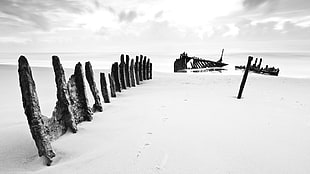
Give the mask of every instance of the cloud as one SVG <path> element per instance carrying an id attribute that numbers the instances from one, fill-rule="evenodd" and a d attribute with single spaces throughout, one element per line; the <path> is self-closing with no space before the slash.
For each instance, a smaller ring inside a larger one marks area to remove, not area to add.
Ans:
<path id="1" fill-rule="evenodd" d="M 162 17 L 164 12 L 162 9 L 161 11 L 157 12 L 154 17 L 157 19 Z"/>
<path id="2" fill-rule="evenodd" d="M 219 42 L 223 43 L 231 41 L 252 41 L 287 40 L 309 39 L 310 17 L 310 0 L 215 0 L 194 0 L 188 1 L 168 0 L 66 0 L 0 0 L 0 36 L 4 38 L 2 43 L 8 42 L 16 44 L 27 43 L 27 45 L 35 41 L 38 46 L 44 40 L 54 45 L 60 45 L 59 43 L 68 43 L 69 47 L 81 41 L 80 45 L 93 43 L 97 38 L 99 43 L 107 43 L 119 47 L 120 41 L 123 47 L 132 47 L 136 44 L 146 46 L 150 43 L 154 46 L 163 44 L 170 45 L 196 45 L 214 42 Z"/>
<path id="3" fill-rule="evenodd" d="M 261 14 L 270 13 L 282 13 L 280 14 L 287 13 L 298 12 L 305 11 L 309 11 L 310 5 L 310 1 L 308 0 L 293 0 L 295 1 L 289 0 L 244 0 L 242 4 L 245 9 L 248 10 L 256 10 L 256 12 Z"/>
<path id="4" fill-rule="evenodd" d="M 23 22 L 34 27 L 32 28 L 38 28 L 42 30 L 48 30 L 53 27 L 52 22 L 51 16 L 58 16 L 67 13 L 77 14 L 81 14 L 85 12 L 91 12 L 94 8 L 99 6 L 98 1 L 90 1 L 92 2 L 80 1 L 65 0 L 57 1 L 52 0 L 36 1 L 14 0 L 0 0 L 0 17 L 5 16 L 13 21 L 20 21 L 22 25 Z"/>
<path id="5" fill-rule="evenodd" d="M 123 11 L 118 15 L 120 23 L 121 22 L 132 22 L 137 16 L 137 12 L 132 10 L 126 13 L 125 11 Z"/>
<path id="6" fill-rule="evenodd" d="M 272 2 L 272 1 L 268 0 L 244 0 L 243 2 L 243 6 L 248 9 L 251 9 L 256 8 L 264 4 L 266 4 Z M 274 1 L 278 1 L 276 0 L 272 0 Z"/>
<path id="7" fill-rule="evenodd" d="M 230 37 L 237 36 L 239 33 L 240 29 L 238 27 L 237 28 L 235 24 L 229 24 L 227 25 L 229 30 L 230 31 L 228 31 L 222 34 L 224 35 L 221 36 L 225 37 L 229 37 L 232 36 Z"/>
<path id="8" fill-rule="evenodd" d="M 30 40 L 24 38 L 9 36 L 5 37 L 0 37 L 0 43 L 19 43 L 24 44 L 30 41 Z"/>
<path id="9" fill-rule="evenodd" d="M 240 29 L 239 32 L 238 39 L 240 40 L 249 41 L 266 41 L 268 44 L 268 41 L 285 41 L 289 42 L 292 40 L 309 40 L 310 38 L 310 32 L 309 28 L 302 27 L 298 26 L 290 21 L 281 21 L 281 26 L 279 26 L 279 23 L 275 20 L 271 20 L 270 18 L 270 20 L 262 22 L 254 23 L 250 21 L 245 22 L 241 23 L 237 23 L 236 26 Z"/>

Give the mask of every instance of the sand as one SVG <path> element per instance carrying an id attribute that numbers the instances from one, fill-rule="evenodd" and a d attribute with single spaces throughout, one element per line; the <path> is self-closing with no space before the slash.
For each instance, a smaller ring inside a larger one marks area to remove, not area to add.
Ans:
<path id="1" fill-rule="evenodd" d="M 241 100 L 236 99 L 241 79 L 241 75 L 201 74 L 180 74 L 155 72 L 153 80 L 143 82 L 140 86 L 123 91 L 109 104 L 104 104 L 104 112 L 95 114 L 93 122 L 84 122 L 78 126 L 79 130 L 77 134 L 68 133 L 52 143 L 57 156 L 50 167 L 45 166 L 42 159 L 38 157 L 37 151 L 31 136 L 23 110 L 16 66 L 8 66 L 0 65 L 1 94 L 0 115 L 0 173 L 118 173 L 122 174 L 137 173 L 187 174 L 191 173 L 200 174 L 210 173 L 237 174 L 288 173 L 297 174 L 310 174 L 310 99 L 310 79 L 303 79 L 267 76 L 250 74 Z M 32 68 L 43 115 L 50 116 L 56 101 L 56 90 L 52 68 Z M 96 70 L 97 87 L 99 87 L 99 74 L 100 70 Z M 90 104 L 94 104 L 89 89 L 88 96 Z M 66 74 L 67 79 L 73 70 L 67 69 Z"/>

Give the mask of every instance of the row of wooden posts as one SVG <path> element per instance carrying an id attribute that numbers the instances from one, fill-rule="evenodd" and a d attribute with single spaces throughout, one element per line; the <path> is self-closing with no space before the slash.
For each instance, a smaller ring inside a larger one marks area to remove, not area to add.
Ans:
<path id="1" fill-rule="evenodd" d="M 85 62 L 85 69 L 86 79 L 88 83 L 95 102 L 92 107 L 89 107 L 88 99 L 86 93 L 86 87 L 84 81 L 84 74 L 82 69 L 82 65 L 80 62 L 76 64 L 73 75 L 66 81 L 64 70 L 58 56 L 52 56 L 52 62 L 54 70 L 57 93 L 57 101 L 51 119 L 41 114 L 38 96 L 37 95 L 35 83 L 32 76 L 32 72 L 26 57 L 20 56 L 18 64 L 19 79 L 24 110 L 27 118 L 31 133 L 37 147 L 39 156 L 43 156 L 46 161 L 46 165 L 51 165 L 53 159 L 56 155 L 51 145 L 51 142 L 57 139 L 68 131 L 68 130 L 75 134 L 78 130 L 77 125 L 78 124 L 84 121 L 91 121 L 94 112 L 102 112 L 103 108 L 100 97 L 94 78 L 94 72 L 90 62 Z M 142 81 L 152 79 L 152 64 L 148 58 L 142 55 L 136 56 L 136 60 L 130 59 L 128 55 L 126 55 L 126 61 L 124 55 L 121 55 L 120 63 L 116 62 L 112 64 L 111 73 L 108 74 L 110 89 L 110 97 L 116 97 L 117 92 L 140 85 Z M 101 92 L 103 97 L 104 103 L 110 103 L 107 82 L 104 73 L 100 73 L 100 78 Z"/>

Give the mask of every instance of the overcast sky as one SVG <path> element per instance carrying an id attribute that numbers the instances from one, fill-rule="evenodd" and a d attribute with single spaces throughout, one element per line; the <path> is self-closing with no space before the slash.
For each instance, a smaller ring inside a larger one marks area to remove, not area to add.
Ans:
<path id="1" fill-rule="evenodd" d="M 182 50 L 207 52 L 209 50 L 219 50 L 223 48 L 233 51 L 310 51 L 310 0 L 0 0 L 0 52 L 67 52 L 114 51 L 118 52 L 127 51 L 138 51 L 169 52 Z"/>

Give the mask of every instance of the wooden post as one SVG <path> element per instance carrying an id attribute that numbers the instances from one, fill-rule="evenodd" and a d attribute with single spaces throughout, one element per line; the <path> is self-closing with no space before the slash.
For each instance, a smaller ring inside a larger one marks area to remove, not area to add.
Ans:
<path id="1" fill-rule="evenodd" d="M 127 87 L 131 87 L 131 77 L 129 76 L 131 76 L 130 72 L 131 74 L 130 69 L 130 60 L 129 55 L 126 55 L 126 59 L 125 70 L 126 81 L 126 85 Z"/>
<path id="2" fill-rule="evenodd" d="M 134 71 L 135 68 L 134 63 L 134 59 L 131 59 L 130 68 L 130 78 L 131 86 L 133 87 L 137 86 L 135 84 L 135 72 L 134 74 L 135 70 Z"/>
<path id="3" fill-rule="evenodd" d="M 110 103 L 110 101 L 108 93 L 107 85 L 105 75 L 105 73 L 100 73 L 100 78 L 101 90 L 104 101 L 104 103 Z"/>
<path id="4" fill-rule="evenodd" d="M 49 139 L 47 130 L 46 125 L 42 116 L 37 95 L 35 83 L 33 79 L 31 69 L 26 58 L 24 56 L 20 56 L 18 62 L 18 66 L 19 80 L 22 96 L 23 105 L 25 114 L 27 118 L 29 127 L 33 138 L 37 147 L 39 156 L 44 156 L 46 159 L 46 165 L 50 165 L 52 162 L 52 158 L 54 158 L 55 154 L 53 150 Z"/>
<path id="5" fill-rule="evenodd" d="M 118 63 L 116 62 L 113 64 L 112 65 L 111 73 L 112 79 L 114 79 L 115 84 L 115 88 L 116 92 L 121 92 L 120 76 L 119 67 Z"/>
<path id="6" fill-rule="evenodd" d="M 139 56 L 136 56 L 135 69 L 136 84 L 139 85 L 140 85 L 140 79 L 139 76 L 140 78 L 139 71 Z"/>
<path id="7" fill-rule="evenodd" d="M 119 67 L 120 71 L 120 77 L 121 85 L 122 89 L 126 89 L 126 85 L 127 81 L 126 83 L 125 67 L 124 55 L 122 53 L 120 60 L 121 60 L 120 63 Z"/>
<path id="8" fill-rule="evenodd" d="M 110 87 L 111 97 L 113 98 L 117 97 L 116 96 L 115 81 L 113 77 L 114 76 L 110 76 L 112 75 L 109 73 L 109 77 Z"/>
<path id="9" fill-rule="evenodd" d="M 146 68 L 146 79 L 149 80 L 150 78 L 150 59 L 147 59 Z"/>
<path id="10" fill-rule="evenodd" d="M 255 58 L 255 61 L 252 67 L 255 68 L 258 60 L 258 58 Z"/>
<path id="11" fill-rule="evenodd" d="M 248 59 L 247 65 L 243 76 L 239 91 L 238 96 L 238 97 L 236 98 L 241 99 L 243 90 L 246 82 L 249 70 L 251 65 L 251 61 L 253 60 L 253 57 L 249 56 Z"/>
<path id="12" fill-rule="evenodd" d="M 146 70 L 147 72 L 146 67 L 146 56 L 144 56 L 143 63 L 143 80 L 146 80 Z"/>
<path id="13" fill-rule="evenodd" d="M 97 90 L 96 84 L 94 80 L 94 74 L 91 63 L 89 61 L 85 63 L 85 66 L 86 78 L 88 82 L 89 86 L 91 90 L 91 92 L 94 98 L 95 103 L 93 105 L 93 112 L 102 112 L 103 110 L 102 104 L 101 103 L 98 88 Z"/>
<path id="14" fill-rule="evenodd" d="M 258 70 L 260 70 L 262 62 L 262 58 L 261 57 L 258 65 Z"/>
<path id="15" fill-rule="evenodd" d="M 140 81 L 143 81 L 143 71 L 144 73 L 143 64 L 143 55 L 140 55 L 139 68 L 139 77 Z"/>
<path id="16" fill-rule="evenodd" d="M 152 79 L 152 73 L 153 75 L 152 68 L 152 63 L 150 63 L 150 79 Z"/>
<path id="17" fill-rule="evenodd" d="M 89 106 L 88 105 L 88 101 L 85 88 L 84 77 L 82 69 L 82 65 L 80 62 L 76 64 L 75 68 L 74 73 L 70 78 L 67 84 L 68 86 L 69 93 L 71 102 L 72 102 L 72 108 L 76 123 L 79 123 L 83 121 L 91 121 L 92 119 L 92 114 L 93 114 Z"/>
<path id="18" fill-rule="evenodd" d="M 53 134 L 53 139 L 55 139 L 64 134 L 65 134 L 68 128 L 74 133 L 78 132 L 77 131 L 77 128 L 76 121 L 73 114 L 72 109 L 73 109 L 71 103 L 70 97 L 67 84 L 66 82 L 64 70 L 62 66 L 58 57 L 56 56 L 52 56 L 52 62 L 55 75 L 55 79 L 57 91 L 57 100 L 55 108 L 53 112 L 51 120 L 53 120 L 53 126 L 54 128 L 52 132 Z"/>

